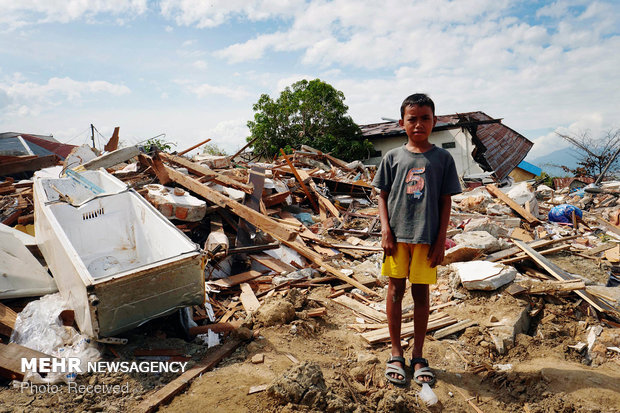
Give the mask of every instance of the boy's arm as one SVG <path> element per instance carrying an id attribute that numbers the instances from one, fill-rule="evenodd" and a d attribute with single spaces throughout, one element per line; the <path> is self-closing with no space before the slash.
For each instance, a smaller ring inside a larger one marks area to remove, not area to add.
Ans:
<path id="1" fill-rule="evenodd" d="M 435 241 L 431 246 L 428 256 L 431 266 L 434 267 L 440 265 L 444 258 L 445 250 L 445 245 L 447 229 L 450 221 L 451 205 L 451 194 L 441 195 L 439 201 L 439 228 L 437 237 Z"/>
<path id="2" fill-rule="evenodd" d="M 389 225 L 389 221 L 387 205 L 387 200 L 389 195 L 389 191 L 381 190 L 379 196 L 378 200 L 378 204 L 379 216 L 381 224 L 381 245 L 383 249 L 385 256 L 391 256 L 395 253 L 396 249 L 396 243 L 391 229 Z"/>

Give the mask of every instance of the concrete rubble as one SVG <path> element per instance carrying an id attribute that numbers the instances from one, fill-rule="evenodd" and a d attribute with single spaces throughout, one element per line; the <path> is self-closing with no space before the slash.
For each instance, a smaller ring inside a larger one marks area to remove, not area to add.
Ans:
<path id="1" fill-rule="evenodd" d="M 202 343 L 193 356 L 198 365 L 211 354 L 218 362 L 240 348 L 253 349 L 248 360 L 257 366 L 269 363 L 269 352 L 260 339 L 260 329 L 282 329 L 292 336 L 313 337 L 335 307 L 355 318 L 346 328 L 356 331 L 369 352 L 390 348 L 385 308 L 386 280 L 379 275 L 382 256 L 376 192 L 370 184 L 375 171 L 358 161 L 349 163 L 307 147 L 268 162 L 249 162 L 245 156 L 197 156 L 192 159 L 174 154 L 113 150 L 102 155 L 80 146 L 67 158 L 76 165 L 65 165 L 82 185 L 78 195 L 57 186 L 47 194 L 54 194 L 53 204 L 74 208 L 101 198 L 91 180 L 83 179 L 99 172 L 109 174 L 150 205 L 170 230 L 194 246 L 200 261 L 199 297 L 173 296 L 162 313 L 130 321 L 126 327 L 98 336 L 96 326 L 80 332 L 100 341 L 101 357 L 111 359 L 130 342 L 118 343 L 116 335 L 127 336 L 145 320 L 165 316 L 183 332 L 176 340 Z M 498 368 L 517 361 L 510 358 L 527 346 L 523 344 L 563 334 L 549 329 L 559 319 L 571 324 L 570 343 L 564 347 L 568 355 L 585 364 L 599 365 L 608 360 L 620 360 L 617 329 L 620 325 L 620 299 L 617 286 L 613 286 L 612 267 L 620 262 L 620 209 L 617 192 L 620 182 L 610 180 L 592 192 L 577 193 L 529 181 L 505 187 L 478 186 L 454 197 L 447 249 L 437 285 L 431 288 L 431 314 L 428 333 L 456 348 L 474 342 L 475 354 L 462 355 L 469 373 L 481 376 L 481 380 L 504 380 L 511 369 Z M 41 234 L 36 232 L 33 180 L 3 175 L 0 182 L 0 238 L 11 242 L 0 247 L 0 266 L 9 259 L 20 261 L 2 272 L 18 279 L 10 288 L 0 284 L 0 305 L 18 314 L 24 306 L 5 299 L 44 296 L 58 289 L 77 319 L 72 328 L 85 326 L 83 319 L 103 312 L 109 302 L 116 308 L 132 305 L 132 292 L 158 285 L 147 270 L 143 278 L 107 294 L 94 295 L 92 287 L 85 286 L 84 305 L 70 299 L 76 290 L 67 286 L 60 269 L 76 264 L 78 257 L 58 263 Z M 361 411 L 363 396 L 373 400 L 373 411 L 408 411 L 416 399 L 398 394 L 373 380 L 367 366 L 375 364 L 375 353 L 356 355 L 344 393 L 333 392 L 317 363 L 299 363 L 262 389 L 279 404 L 325 411 Z M 553 206 L 571 204 L 582 212 L 581 220 L 571 216 L 568 223 L 551 222 L 547 216 Z M 171 237 L 159 237 L 161 255 L 138 254 L 146 268 L 159 267 L 167 249 L 172 249 Z M 104 236 L 94 252 L 109 257 L 96 265 L 110 272 L 118 255 Z M 411 307 L 404 309 L 401 339 L 407 341 L 414 335 Z M 140 404 L 147 412 L 157 408 L 164 401 L 154 389 Z M 8 344 L 14 324 L 0 316 L 0 339 Z M 159 288 L 182 288 L 175 273 L 169 273 Z M 143 354 L 168 360 L 182 355 L 150 349 Z M 143 214 L 133 214 L 132 228 L 146 225 Z M 0 376 L 15 377 L 0 359 Z M 85 222 L 103 214 L 103 210 L 84 215 Z M 309 299 L 311 292 L 326 290 L 324 297 Z M 106 224 L 111 233 L 121 221 L 117 219 Z M 58 171 L 41 171 L 41 176 L 58 177 Z M 474 364 L 466 361 L 473 356 L 489 360 Z M 83 164 L 107 167 L 90 171 Z M 131 249 L 148 240 L 139 237 Z M 158 387 L 179 385 L 172 380 Z M 208 350 L 206 342 L 221 343 Z M 372 398 L 378 390 L 385 398 Z M 16 238 L 14 232 L 31 234 Z M 2 343 L 0 355 L 9 347 Z M 123 278 L 121 270 L 113 278 Z"/>

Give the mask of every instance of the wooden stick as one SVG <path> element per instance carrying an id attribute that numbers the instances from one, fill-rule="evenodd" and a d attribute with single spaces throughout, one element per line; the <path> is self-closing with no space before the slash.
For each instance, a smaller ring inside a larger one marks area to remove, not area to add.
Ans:
<path id="1" fill-rule="evenodd" d="M 205 358 L 198 364 L 184 373 L 180 376 L 172 381 L 156 392 L 151 394 L 138 405 L 135 411 L 142 413 L 151 413 L 156 411 L 160 405 L 169 403 L 172 399 L 190 385 L 191 380 L 199 376 L 205 372 L 213 368 L 224 358 L 233 352 L 242 342 L 238 339 L 234 339 L 217 348 L 213 352 L 209 352 Z"/>
<path id="2" fill-rule="evenodd" d="M 212 140 L 209 138 L 187 149 L 182 151 L 177 154 L 179 156 L 181 156 L 190 151 L 197 148 L 202 145 L 207 143 Z"/>
<path id="3" fill-rule="evenodd" d="M 468 398 L 467 397 L 459 388 L 455 387 L 453 388 L 462 396 L 464 400 L 468 402 L 477 413 L 485 413 L 477 407 L 471 400 L 472 399 Z"/>
<path id="4" fill-rule="evenodd" d="M 162 164 L 158 165 L 153 158 L 153 168 L 156 172 L 159 179 L 164 180 L 169 179 L 196 193 L 209 201 L 222 207 L 227 208 L 240 217 L 244 219 L 265 232 L 281 240 L 290 240 L 295 238 L 297 234 L 293 231 L 280 225 L 272 219 L 222 194 L 201 183 L 197 180 Z"/>
<path id="5" fill-rule="evenodd" d="M 299 174 L 286 154 L 283 149 L 280 149 L 281 154 L 287 163 L 295 177 L 300 184 L 303 191 L 307 197 L 311 204 L 315 212 L 319 212 L 319 208 L 315 201 L 311 195 Z"/>
<path id="6" fill-rule="evenodd" d="M 172 155 L 163 152 L 159 152 L 159 157 L 163 158 L 165 161 L 182 166 L 188 169 L 188 171 L 200 177 L 207 177 L 219 184 L 237 189 L 249 194 L 253 193 L 253 186 L 239 182 L 227 176 L 218 173 L 204 166 L 189 160 L 180 156 Z"/>
<path id="7" fill-rule="evenodd" d="M 522 217 L 531 225 L 537 225 L 542 223 L 539 220 L 509 197 L 500 190 L 493 184 L 485 185 L 488 192 L 506 204 L 516 212 Z"/>
<path id="8" fill-rule="evenodd" d="M 233 155 L 228 158 L 232 161 L 233 159 L 242 153 L 242 152 L 255 142 L 258 138 L 258 136 L 250 141 L 245 145 L 237 152 Z"/>

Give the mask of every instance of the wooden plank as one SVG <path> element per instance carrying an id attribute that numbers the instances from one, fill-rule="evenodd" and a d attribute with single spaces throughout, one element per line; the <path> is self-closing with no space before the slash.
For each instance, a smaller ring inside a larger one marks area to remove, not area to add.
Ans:
<path id="1" fill-rule="evenodd" d="M 522 251 L 520 248 L 515 246 L 489 255 L 484 259 L 487 261 L 491 261 L 493 262 L 501 260 L 517 254 Z M 526 244 L 534 249 L 548 246 L 557 243 L 574 239 L 580 235 L 575 235 L 553 240 L 537 240 Z"/>
<path id="2" fill-rule="evenodd" d="M 308 318 L 309 317 L 318 317 L 327 315 L 327 309 L 324 307 L 320 307 L 307 311 Z"/>
<path id="3" fill-rule="evenodd" d="M 22 381 L 24 377 L 24 374 L 21 369 L 21 359 L 23 358 L 27 359 L 54 358 L 46 354 L 14 343 L 10 343 L 7 345 L 0 343 L 0 376 L 10 380 L 15 380 Z"/>
<path id="4" fill-rule="evenodd" d="M 251 194 L 254 188 L 250 185 L 244 184 L 224 175 L 218 173 L 204 166 L 189 160 L 180 156 L 173 155 L 161 152 L 158 155 L 166 161 L 186 168 L 193 174 L 202 177 L 206 177 L 214 181 L 219 184 L 237 189 L 250 194 Z"/>
<path id="5" fill-rule="evenodd" d="M 136 146 L 127 147 L 118 149 L 95 158 L 83 164 L 73 168 L 76 171 L 80 172 L 84 170 L 95 170 L 101 168 L 109 168 L 118 164 L 126 161 L 139 155 L 140 153 Z"/>
<path id="6" fill-rule="evenodd" d="M 372 320 L 379 322 L 387 322 L 387 315 L 384 313 L 374 309 L 355 300 L 345 295 L 343 295 L 332 299 L 337 303 L 352 310 L 357 313 Z"/>
<path id="7" fill-rule="evenodd" d="M 253 254 L 248 256 L 251 260 L 256 262 L 274 271 L 279 273 L 286 272 L 293 272 L 297 270 L 296 268 L 276 258 L 270 256 L 266 254 Z"/>
<path id="8" fill-rule="evenodd" d="M 575 280 L 575 278 L 570 275 L 558 266 L 548 260 L 522 241 L 515 240 L 515 244 L 530 256 L 534 261 L 548 272 L 555 278 L 561 281 Z M 575 292 L 597 310 L 603 312 L 616 313 L 616 310 L 603 302 L 594 296 L 582 290 L 576 290 Z"/>
<path id="9" fill-rule="evenodd" d="M 605 228 L 605 230 L 612 232 L 617 235 L 620 235 L 620 228 L 619 228 L 611 223 L 598 216 L 594 214 L 586 213 L 583 214 L 589 218 L 594 219 L 597 223 Z"/>
<path id="10" fill-rule="evenodd" d="M 36 171 L 48 167 L 56 165 L 60 159 L 54 154 L 46 156 L 42 156 L 34 158 L 3 163 L 0 166 L 0 176 L 15 174 L 22 172 Z"/>
<path id="11" fill-rule="evenodd" d="M 605 243 L 600 245 L 596 247 L 594 247 L 584 252 L 584 254 L 588 256 L 592 256 L 612 248 L 618 245 L 617 243 L 611 242 L 607 242 Z"/>
<path id="12" fill-rule="evenodd" d="M 252 289 L 248 283 L 243 283 L 240 285 L 241 291 L 240 299 L 245 310 L 249 313 L 255 312 L 260 306 L 260 303 L 256 297 Z"/>
<path id="13" fill-rule="evenodd" d="M 528 258 L 528 255 L 524 253 L 520 253 L 513 257 L 498 261 L 496 262 L 503 264 L 509 264 L 520 261 L 524 259 Z M 544 250 L 538 252 L 542 255 L 547 255 L 562 251 L 571 248 L 571 245 L 564 245 Z"/>
<path id="14" fill-rule="evenodd" d="M 279 149 L 284 159 L 287 163 L 295 177 L 300 184 L 303 191 L 310 202 L 315 212 L 319 212 L 319 208 L 315 201 L 309 192 L 303 180 L 296 169 L 293 165 L 289 158 L 286 154 L 283 149 Z"/>
<path id="15" fill-rule="evenodd" d="M 200 142 L 200 143 L 194 145 L 189 148 L 182 151 L 177 154 L 179 156 L 181 156 L 201 146 L 211 141 L 211 138 L 209 138 L 205 140 Z"/>
<path id="16" fill-rule="evenodd" d="M 277 192 L 275 193 L 262 198 L 263 202 L 266 207 L 270 207 L 284 202 L 291 194 L 290 190 L 284 192 Z"/>
<path id="17" fill-rule="evenodd" d="M 531 225 L 537 225 L 542 223 L 535 217 L 518 204 L 494 185 L 490 184 L 485 186 L 488 192 L 506 204 L 516 212 L 522 217 Z"/>
<path id="18" fill-rule="evenodd" d="M 524 288 L 524 293 L 537 294 L 542 294 L 580 290 L 584 290 L 586 287 L 584 281 L 577 279 L 566 281 L 553 281 L 531 282 L 524 281 L 514 285 Z"/>
<path id="19" fill-rule="evenodd" d="M 354 286 L 367 293 L 376 296 L 381 296 L 371 289 L 365 286 L 361 283 L 345 275 L 337 269 L 324 261 L 321 255 L 306 247 L 297 242 L 293 242 L 279 237 L 274 234 L 270 234 L 289 247 L 293 249 L 320 267 L 322 267 L 328 272 L 343 281 Z"/>
<path id="20" fill-rule="evenodd" d="M 229 288 L 254 279 L 260 277 L 264 273 L 257 271 L 252 270 L 225 278 L 219 279 L 215 281 L 207 281 L 211 284 L 214 284 L 222 288 Z"/>
<path id="21" fill-rule="evenodd" d="M 104 150 L 108 152 L 110 152 L 114 151 L 118 149 L 119 139 L 119 135 L 120 127 L 115 127 L 115 128 L 111 137 L 107 144 L 104 145 Z"/>
<path id="22" fill-rule="evenodd" d="M 311 189 L 317 197 L 319 203 L 326 209 L 334 216 L 338 218 L 340 217 L 340 212 L 328 199 L 324 197 L 318 189 L 315 183 L 312 179 L 309 174 L 304 171 L 298 171 L 301 178 L 305 181 L 307 180 Z"/>
<path id="23" fill-rule="evenodd" d="M 189 328 L 189 334 L 193 336 L 200 334 L 207 334 L 209 330 L 213 331 L 215 333 L 219 333 L 230 332 L 235 330 L 241 326 L 243 322 L 242 320 L 237 320 L 232 322 L 223 322 L 204 325 Z"/>
<path id="24" fill-rule="evenodd" d="M 153 169 L 156 170 L 158 177 L 163 173 L 171 180 L 177 183 L 203 197 L 209 201 L 222 207 L 227 208 L 238 216 L 243 218 L 265 232 L 280 239 L 288 241 L 296 238 L 296 232 L 290 230 L 290 229 L 279 224 L 269 217 L 262 214 L 212 189 L 193 178 L 164 165 L 157 165 L 153 162 Z"/>
<path id="25" fill-rule="evenodd" d="M 432 336 L 436 339 L 440 339 L 444 338 L 478 324 L 479 323 L 473 320 L 466 319 L 458 322 L 452 325 L 441 329 L 436 331 Z"/>
<path id="26" fill-rule="evenodd" d="M 135 411 L 142 413 L 151 413 L 156 411 L 160 405 L 169 403 L 172 399 L 190 385 L 191 380 L 199 376 L 205 372 L 213 368 L 224 358 L 230 354 L 241 344 L 241 340 L 237 339 L 233 339 L 221 346 L 216 348 L 213 352 L 209 352 L 205 358 L 200 363 L 188 370 L 159 390 L 147 396 L 137 407 Z"/>
<path id="27" fill-rule="evenodd" d="M 384 327 L 386 328 L 371 331 L 366 333 L 362 333 L 361 336 L 371 344 L 389 341 L 390 339 L 388 327 Z M 431 321 L 432 315 L 429 319 L 427 329 L 427 333 L 456 323 L 458 320 L 446 315 L 442 315 L 441 317 Z M 414 335 L 414 322 L 403 323 L 401 327 L 401 340 Z"/>
<path id="28" fill-rule="evenodd" d="M 15 325 L 17 314 L 10 308 L 1 303 L 0 304 L 0 334 L 10 337 L 11 333 L 13 330 Z"/>

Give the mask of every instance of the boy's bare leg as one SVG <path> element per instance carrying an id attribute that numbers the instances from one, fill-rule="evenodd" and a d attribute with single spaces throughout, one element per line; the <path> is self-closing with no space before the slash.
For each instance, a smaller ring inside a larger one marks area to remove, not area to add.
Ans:
<path id="1" fill-rule="evenodd" d="M 391 352 L 392 356 L 403 356 L 403 351 L 400 338 L 401 333 L 402 311 L 402 301 L 406 287 L 406 278 L 399 279 L 389 277 L 388 288 L 386 302 L 386 307 L 388 326 L 391 342 Z M 394 362 L 395 365 L 399 365 L 403 368 L 407 367 L 399 362 Z M 392 375 L 399 379 L 405 378 L 397 374 Z"/>
<path id="2" fill-rule="evenodd" d="M 413 284 L 411 288 L 412 297 L 414 302 L 414 343 L 412 356 L 415 358 L 419 358 L 423 357 L 423 347 L 428 323 L 430 307 L 429 292 L 429 286 L 425 284 Z M 413 367 L 414 371 L 425 366 L 420 363 L 416 363 Z M 426 381 L 431 381 L 430 376 L 421 376 L 419 380 Z M 389 319 L 389 311 L 388 313 L 388 321 Z"/>

